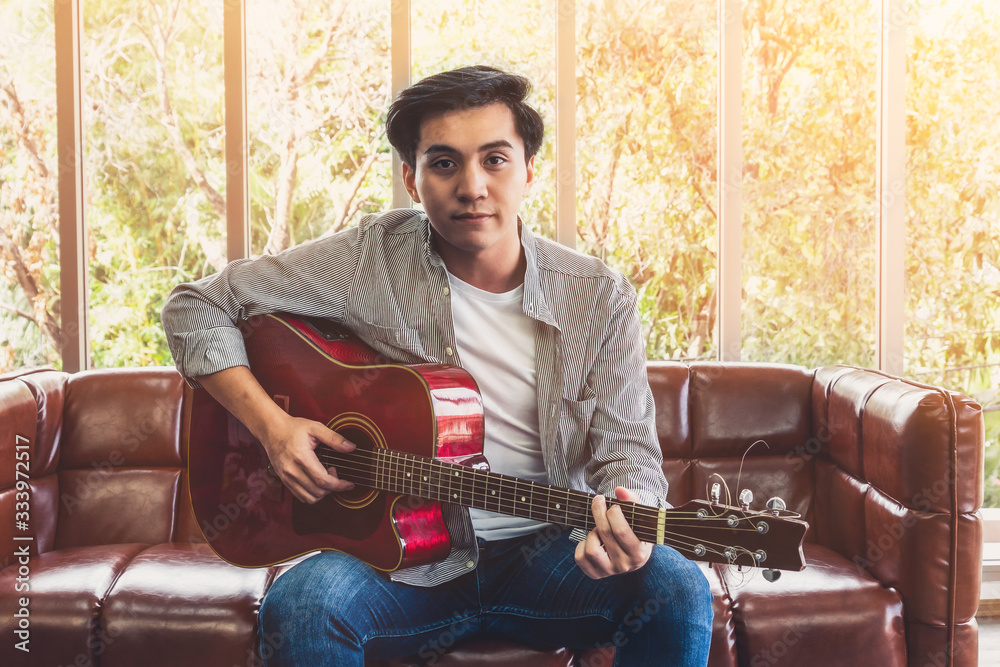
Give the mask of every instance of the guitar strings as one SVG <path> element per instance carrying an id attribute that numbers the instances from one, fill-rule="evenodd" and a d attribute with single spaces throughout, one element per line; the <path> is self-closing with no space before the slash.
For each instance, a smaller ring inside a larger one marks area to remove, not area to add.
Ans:
<path id="1" fill-rule="evenodd" d="M 541 488 L 549 492 L 551 499 L 551 491 L 573 495 L 578 495 L 580 500 L 586 499 L 588 505 L 593 496 L 584 492 L 536 484 L 533 482 L 477 470 L 463 466 L 420 457 L 403 461 L 423 466 L 422 471 L 431 474 L 421 487 L 430 491 L 435 490 L 443 497 L 443 489 L 447 486 L 449 492 L 456 492 L 454 481 L 449 475 L 444 479 L 432 470 L 427 470 L 426 466 L 438 466 L 438 473 L 448 470 L 464 472 L 466 476 L 486 478 L 487 483 L 490 476 L 511 483 L 516 487 L 526 487 L 532 491 L 521 489 L 520 493 L 534 494 L 534 488 Z M 335 455 L 333 459 L 325 462 L 334 464 L 346 472 L 355 472 L 375 477 L 388 475 L 391 483 L 392 470 L 386 471 L 384 463 L 394 464 L 396 474 L 402 471 L 397 462 L 376 461 L 361 467 L 343 464 L 350 463 L 349 459 L 340 458 Z M 640 505 L 627 505 L 619 501 L 612 500 L 609 502 L 621 504 L 623 511 L 633 510 L 634 515 L 650 519 L 658 519 L 660 510 Z M 465 480 L 460 477 L 458 492 L 462 494 L 470 493 L 474 494 L 481 493 L 475 480 Z M 498 497 L 498 504 L 517 503 L 516 499 Z M 388 491 L 420 495 L 412 490 L 408 491 L 405 487 L 398 491 L 393 488 Z M 712 518 L 722 521 L 728 521 L 728 516 L 716 514 Z M 365 455 L 378 457 L 378 453 L 365 450 L 358 450 Z M 687 513 L 687 516 L 695 517 L 697 513 Z M 534 501 L 530 501 L 528 506 L 534 506 Z M 351 456 L 356 453 L 347 453 L 347 456 Z M 404 453 L 394 452 L 397 456 Z M 560 514 L 567 514 L 560 509 Z M 675 516 L 685 516 L 683 513 Z M 378 468 L 382 463 L 382 470 Z M 547 508 L 543 508 L 550 513 Z M 744 530 L 754 530 L 749 528 Z"/>
<path id="2" fill-rule="evenodd" d="M 463 473 L 458 477 L 459 493 L 480 493 L 478 482 L 489 482 L 491 478 L 508 483 L 518 490 L 515 494 L 536 495 L 539 489 L 547 491 L 550 497 L 554 493 L 567 495 L 567 501 L 572 496 L 577 496 L 577 500 L 585 500 L 588 508 L 593 495 L 580 491 L 549 486 L 513 477 L 482 471 L 452 463 L 423 458 L 406 459 L 404 453 L 395 452 L 388 456 L 403 457 L 404 465 L 411 464 L 421 467 L 422 472 L 429 473 L 433 479 L 429 478 L 424 486 L 436 487 L 440 491 L 446 487 L 453 493 L 456 489 L 453 477 L 433 473 L 454 472 Z M 350 457 L 360 452 L 369 458 L 379 458 L 378 453 L 367 450 L 358 450 L 347 454 L 348 459 L 339 459 L 335 453 L 334 459 L 325 461 L 334 464 L 338 469 L 370 475 L 377 477 L 385 473 L 377 467 L 388 462 L 377 460 L 365 466 L 360 467 L 342 464 L 350 462 Z M 657 519 L 660 511 L 639 504 L 629 505 L 617 500 L 609 501 L 623 506 L 623 511 L 633 510 L 633 514 L 651 519 Z M 404 472 L 397 461 L 388 461 L 394 469 L 387 472 Z M 498 503 L 517 502 L 516 499 L 497 497 Z M 425 469 L 427 466 L 438 467 L 437 471 Z M 534 499 L 527 504 L 534 505 Z M 469 477 L 475 479 L 463 479 Z"/>
<path id="3" fill-rule="evenodd" d="M 533 495 L 538 488 L 548 491 L 550 500 L 553 491 L 567 494 L 567 501 L 571 495 L 577 495 L 579 501 L 586 499 L 588 507 L 593 496 L 584 492 L 536 484 L 532 482 L 455 464 L 390 450 L 357 450 L 352 453 L 339 453 L 328 450 L 333 454 L 333 458 L 326 456 L 327 462 L 347 472 L 354 472 L 376 478 L 381 478 L 402 488 L 388 488 L 387 491 L 420 495 L 420 488 L 406 490 L 404 481 L 396 482 L 394 473 L 403 472 L 406 465 L 420 467 L 420 474 L 428 473 L 422 488 L 429 491 L 436 490 L 440 498 L 444 496 L 443 489 L 447 486 L 449 493 L 456 495 L 470 493 L 474 495 L 485 493 L 478 488 L 476 479 L 466 481 L 463 477 L 477 477 L 488 482 L 490 477 L 511 483 L 515 488 L 526 487 L 518 492 Z M 588 528 L 592 525 L 591 514 L 569 504 L 566 510 L 559 509 L 553 512 L 551 505 L 536 504 L 533 499 L 527 502 L 529 511 L 534 510 L 539 520 L 551 520 L 553 513 L 569 522 L 571 518 L 577 521 L 583 520 Z M 729 517 L 718 514 L 707 517 L 691 512 L 665 517 L 670 524 L 675 524 L 687 517 L 700 519 L 697 527 L 705 527 L 704 522 L 712 523 L 725 521 L 730 530 L 749 532 L 757 532 L 749 518 L 736 516 L 741 524 L 750 523 L 752 527 L 734 528 L 728 525 Z M 618 502 L 625 513 L 631 509 L 634 523 L 636 517 L 659 521 L 659 510 L 636 504 L 625 505 Z M 428 468 L 437 467 L 438 474 L 450 470 L 464 473 L 458 480 L 457 494 L 453 478 L 446 476 L 447 484 L 441 476 Z M 505 499 L 501 496 L 497 498 L 497 508 L 506 505 L 517 505 L 516 499 Z M 376 459 L 360 466 L 350 465 L 351 458 L 362 458 Z M 634 528 L 656 533 L 656 527 L 638 524 Z M 544 519 L 539 515 L 545 513 Z"/>
<path id="4" fill-rule="evenodd" d="M 673 531 L 665 530 L 663 544 L 697 555 L 698 548 L 704 549 L 704 553 L 711 553 L 727 563 L 735 563 L 742 554 L 749 558 L 749 565 L 756 563 L 752 553 L 743 547 L 734 546 L 709 540 L 696 540 L 687 535 Z M 445 484 L 436 480 L 432 482 L 434 476 L 432 471 L 427 471 L 426 467 L 436 464 L 443 471 L 458 466 L 454 464 L 426 459 L 407 459 L 404 455 L 403 460 L 424 467 L 423 472 L 429 472 L 428 481 L 426 487 L 437 487 L 442 490 L 446 485 L 451 493 L 455 489 L 451 483 Z M 365 451 L 363 455 L 369 459 L 375 458 L 373 465 L 361 466 L 341 466 L 345 470 L 349 470 L 371 474 L 377 476 L 387 474 L 378 470 L 379 460 L 379 454 L 375 452 Z M 560 512 L 568 519 L 571 514 L 579 521 L 581 517 L 591 518 L 590 513 L 574 512 Z M 460 471 L 474 475 L 478 473 L 485 477 L 485 472 L 460 466 Z M 350 459 L 335 457 L 325 457 L 329 463 L 347 463 Z M 511 477 L 501 476 L 518 484 L 532 486 L 532 482 Z M 572 490 L 550 487 L 560 492 L 574 493 L 589 497 L 589 494 Z M 694 512 L 682 513 L 692 518 L 698 518 L 698 514 Z M 709 520 L 711 524 L 726 520 L 722 517 L 714 517 L 715 521 Z M 733 556 L 729 557 L 726 553 L 727 548 L 733 549 Z M 394 472 L 398 473 L 404 470 L 397 465 Z M 464 481 L 460 479 L 464 491 L 468 491 Z M 698 528 L 712 528 L 712 526 L 699 525 Z M 653 510 L 652 516 L 658 516 L 658 510 Z M 388 456 L 398 456 L 402 454 L 397 452 Z M 399 492 L 406 493 L 405 487 Z M 473 494 L 479 491 L 472 489 Z M 656 542 L 654 538 L 648 541 Z"/>

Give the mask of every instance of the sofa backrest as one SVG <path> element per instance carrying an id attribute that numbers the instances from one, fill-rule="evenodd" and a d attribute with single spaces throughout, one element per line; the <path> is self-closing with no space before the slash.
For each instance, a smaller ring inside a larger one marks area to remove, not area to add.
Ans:
<path id="1" fill-rule="evenodd" d="M 30 441 L 30 530 L 36 552 L 98 544 L 127 543 L 154 544 L 178 539 L 180 529 L 192 530 L 193 519 L 182 517 L 185 461 L 182 454 L 181 432 L 187 407 L 185 383 L 171 368 L 93 370 L 72 375 L 54 371 L 30 372 L 0 382 L 3 430 L 13 433 L 0 443 L 0 447 L 12 446 L 17 434 Z M 15 526 L 13 508 L 4 507 L 16 489 L 13 472 L 5 469 L 0 481 L 0 515 L 4 516 L 2 532 Z M 6 549 L 12 540 L 5 540 L 2 555 L 6 565 L 13 554 Z"/>
<path id="2" fill-rule="evenodd" d="M 672 505 L 704 496 L 717 480 L 733 502 L 742 487 L 754 491 L 756 509 L 770 496 L 779 496 L 812 525 L 807 539 L 834 546 L 850 559 L 867 550 L 864 498 L 871 483 L 913 511 L 974 512 L 980 505 L 982 456 L 973 450 L 982 443 L 981 416 L 976 405 L 963 396 L 858 369 L 834 366 L 815 371 L 796 366 L 771 364 L 649 362 L 648 371 L 657 411 L 657 428 Z M 71 375 L 54 371 L 30 372 L 0 381 L 0 450 L 5 460 L 14 460 L 17 436 L 30 441 L 31 533 L 33 552 L 102 543 L 202 541 L 191 507 L 186 482 L 186 431 L 191 391 L 172 368 L 94 370 Z M 15 471 L 4 465 L 0 474 L 0 540 L 12 545 L 16 495 Z M 943 489 L 940 470 L 949 469 L 953 440 L 969 450 L 962 455 L 961 485 Z M 879 453 L 903 446 L 913 450 L 903 466 L 886 463 Z M 0 558 L 8 564 L 13 551 L 4 545 Z M 817 512 L 817 492 L 830 509 Z"/>
<path id="3" fill-rule="evenodd" d="M 728 491 L 731 504 L 737 504 L 737 497 L 742 488 L 750 489 L 754 495 L 753 508 L 760 509 L 769 497 L 780 496 L 788 506 L 811 522 L 813 517 L 814 456 L 809 454 L 809 442 L 812 435 L 812 393 L 814 372 L 798 366 L 771 364 L 649 362 L 648 368 L 649 381 L 656 405 L 657 431 L 664 458 L 663 469 L 669 483 L 668 501 L 676 506 L 691 498 L 707 498 L 713 483 L 720 483 L 723 502 Z"/>

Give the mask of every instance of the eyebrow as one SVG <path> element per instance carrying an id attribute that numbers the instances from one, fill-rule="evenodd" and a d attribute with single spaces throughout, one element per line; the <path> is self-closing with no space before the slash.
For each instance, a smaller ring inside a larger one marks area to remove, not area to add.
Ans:
<path id="1" fill-rule="evenodd" d="M 480 153 L 503 147 L 514 149 L 513 145 L 507 140 L 501 139 L 481 145 L 476 151 Z M 449 153 L 458 154 L 458 150 L 445 144 L 433 144 L 426 149 L 424 153 L 426 155 L 434 153 Z"/>

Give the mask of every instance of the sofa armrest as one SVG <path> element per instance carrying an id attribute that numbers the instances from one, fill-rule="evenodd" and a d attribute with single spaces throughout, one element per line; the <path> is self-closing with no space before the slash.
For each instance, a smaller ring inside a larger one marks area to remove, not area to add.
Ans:
<path id="1" fill-rule="evenodd" d="M 838 367 L 818 370 L 814 395 L 814 436 L 824 444 L 817 461 L 816 528 L 818 542 L 834 549 L 877 578 L 885 586 L 898 589 L 905 603 L 910 664 L 924 664 L 944 657 L 942 664 L 961 664 L 974 658 L 975 632 L 974 615 L 978 605 L 981 570 L 982 525 L 978 510 L 982 502 L 984 431 L 981 406 L 961 394 L 860 369 Z"/>

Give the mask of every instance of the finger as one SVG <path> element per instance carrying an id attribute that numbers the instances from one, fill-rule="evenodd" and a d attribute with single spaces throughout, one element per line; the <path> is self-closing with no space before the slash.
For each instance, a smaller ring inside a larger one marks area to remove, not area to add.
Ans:
<path id="1" fill-rule="evenodd" d="M 310 422 L 310 434 L 315 440 L 341 452 L 348 452 L 352 451 L 356 448 L 355 444 L 345 438 L 340 434 L 330 429 L 324 425 L 318 422 Z"/>
<path id="2" fill-rule="evenodd" d="M 633 570 L 643 566 L 651 556 L 654 544 L 642 540 L 636 535 L 630 522 L 624 521 L 620 529 L 615 526 L 614 518 L 609 518 L 619 543 L 629 555 L 630 561 L 629 569 Z M 614 492 L 618 500 L 635 503 L 641 502 L 641 498 L 636 494 L 622 487 L 617 487 Z M 619 510 L 622 515 L 624 520 L 624 512 Z"/>
<path id="3" fill-rule="evenodd" d="M 613 574 L 610 562 L 595 531 L 590 531 L 585 540 L 578 543 L 575 552 L 575 560 L 585 575 L 592 579 L 600 579 Z"/>
<path id="4" fill-rule="evenodd" d="M 615 512 L 620 516 L 620 509 L 614 507 L 609 510 L 607 506 L 607 502 L 603 495 L 596 495 L 592 504 L 592 511 L 595 522 L 595 530 L 603 543 L 604 550 L 612 562 L 621 562 L 624 552 L 618 542 L 609 516 L 611 512 Z"/>
<path id="5" fill-rule="evenodd" d="M 274 466 L 282 480 L 289 489 L 298 499 L 311 504 L 334 491 L 345 491 L 353 488 L 353 483 L 338 478 L 334 467 L 328 468 L 321 463 L 316 453 L 308 446 L 299 445 L 299 447 L 288 449 Z"/>
<path id="6" fill-rule="evenodd" d="M 319 422 L 309 422 L 306 430 L 312 441 L 310 445 L 314 449 L 303 455 L 301 463 L 314 487 L 308 489 L 312 492 L 324 495 L 330 492 L 343 492 L 354 488 L 354 484 L 346 480 L 340 479 L 335 467 L 320 460 L 320 455 L 314 451 L 320 442 L 340 452 L 349 452 L 354 450 L 357 446 Z"/>
<path id="7" fill-rule="evenodd" d="M 615 505 L 607 513 L 607 518 L 616 546 L 620 548 L 623 553 L 630 554 L 637 551 L 640 547 L 642 543 L 635 534 L 631 525 L 625 517 L 622 507 Z"/>

